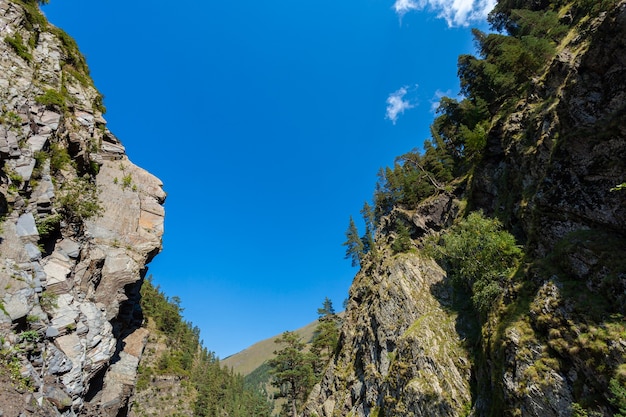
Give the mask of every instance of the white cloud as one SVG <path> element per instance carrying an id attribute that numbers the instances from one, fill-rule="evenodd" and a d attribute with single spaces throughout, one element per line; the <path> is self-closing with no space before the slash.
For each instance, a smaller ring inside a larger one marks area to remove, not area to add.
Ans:
<path id="1" fill-rule="evenodd" d="M 437 90 L 436 91 L 433 97 L 430 102 L 431 102 L 431 112 L 435 114 L 437 110 L 443 97 L 451 97 L 452 95 L 451 89 L 444 92 L 445 91 Z"/>
<path id="2" fill-rule="evenodd" d="M 484 20 L 489 12 L 494 8 L 497 0 L 396 0 L 393 7 L 395 11 L 401 18 L 407 13 L 411 11 L 419 11 L 428 9 L 437 13 L 437 17 L 444 18 L 450 27 L 457 26 L 467 26 L 473 21 Z"/>
<path id="3" fill-rule="evenodd" d="M 409 91 L 406 86 L 405 86 L 390 94 L 386 101 L 387 105 L 386 110 L 386 118 L 392 121 L 394 126 L 400 114 L 403 114 L 405 110 L 415 107 L 415 104 L 413 104 L 407 99 L 405 97 Z"/>

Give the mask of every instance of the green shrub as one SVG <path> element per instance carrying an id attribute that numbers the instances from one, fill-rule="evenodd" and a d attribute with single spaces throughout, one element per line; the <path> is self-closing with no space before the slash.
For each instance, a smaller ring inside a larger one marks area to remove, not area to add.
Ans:
<path id="1" fill-rule="evenodd" d="M 49 310 L 53 308 L 58 308 L 58 295 L 54 293 L 46 291 L 43 291 L 39 296 L 39 303 L 43 310 Z"/>
<path id="2" fill-rule="evenodd" d="M 3 124 L 8 125 L 10 129 L 11 128 L 17 129 L 18 128 L 22 125 L 22 120 L 20 116 L 16 113 L 12 111 L 7 111 L 9 112 L 6 112 L 0 116 L 0 123 Z"/>
<path id="3" fill-rule="evenodd" d="M 132 183 L 132 177 L 129 173 L 122 178 L 122 188 L 125 189 L 130 187 Z"/>
<path id="4" fill-rule="evenodd" d="M 36 342 L 40 341 L 42 337 L 41 336 L 36 330 L 29 330 L 23 332 L 19 334 L 19 338 L 20 342 Z"/>
<path id="5" fill-rule="evenodd" d="M 36 97 L 35 100 L 38 103 L 44 105 L 48 107 L 56 107 L 62 110 L 66 110 L 66 100 L 64 96 L 56 90 L 52 89 L 48 89 L 41 95 Z"/>
<path id="6" fill-rule="evenodd" d="M 616 417 L 626 417 L 626 384 L 620 382 L 618 378 L 612 378 L 609 385 L 609 389 L 612 395 L 610 399 L 612 405 L 620 411 L 613 416 Z"/>
<path id="7" fill-rule="evenodd" d="M 397 235 L 393 242 L 391 246 L 394 253 L 400 253 L 409 251 L 412 247 L 412 243 L 409 228 L 401 221 L 396 220 L 396 225 Z"/>
<path id="8" fill-rule="evenodd" d="M 57 201 L 66 218 L 71 221 L 84 220 L 92 217 L 101 215 L 103 210 L 98 197 L 99 192 L 95 184 L 91 182 L 88 178 L 82 177 L 73 180 L 62 185 L 59 191 L 59 195 Z"/>
<path id="9" fill-rule="evenodd" d="M 65 169 L 67 165 L 71 163 L 72 161 L 67 149 L 58 144 L 53 143 L 50 148 L 50 166 L 53 170 L 57 171 Z"/>
<path id="10" fill-rule="evenodd" d="M 50 215 L 40 220 L 36 221 L 36 225 L 39 235 L 43 238 L 49 236 L 53 232 L 59 229 L 61 219 L 61 215 L 55 214 L 54 215 Z"/>
<path id="11" fill-rule="evenodd" d="M 450 278 L 454 284 L 467 288 L 472 294 L 472 301 L 475 308 L 482 313 L 487 313 L 502 290 L 504 283 L 518 265 L 523 254 L 521 249 L 516 245 L 514 237 L 502 228 L 501 223 L 496 219 L 487 218 L 479 211 L 471 214 L 453 227 L 441 237 L 441 241 L 430 247 L 428 252 L 444 264 Z"/>

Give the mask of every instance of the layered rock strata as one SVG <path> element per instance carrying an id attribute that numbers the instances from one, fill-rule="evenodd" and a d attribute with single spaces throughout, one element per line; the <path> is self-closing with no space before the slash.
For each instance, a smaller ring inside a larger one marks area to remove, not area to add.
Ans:
<path id="1" fill-rule="evenodd" d="M 148 262 L 160 251 L 163 226 L 165 194 L 158 179 L 130 162 L 121 143 L 106 127 L 100 93 L 93 86 L 84 60 L 71 38 L 47 22 L 37 9 L 36 2 L 0 0 L 0 31 L 5 39 L 0 42 L 0 164 L 0 211 L 3 217 L 0 248 L 0 322 L 2 378 L 8 388 L 0 393 L 0 414 L 7 416 L 75 415 L 116 416 L 125 408 L 134 386 L 137 368 L 147 337 L 146 331 L 139 328 L 142 319 L 138 306 L 138 290 Z"/>

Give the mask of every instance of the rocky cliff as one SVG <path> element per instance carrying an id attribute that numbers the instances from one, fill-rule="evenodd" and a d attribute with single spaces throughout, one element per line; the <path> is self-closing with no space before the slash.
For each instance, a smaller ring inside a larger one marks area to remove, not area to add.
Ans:
<path id="1" fill-rule="evenodd" d="M 130 162 L 121 143 L 108 129 L 103 116 L 102 97 L 92 84 L 85 61 L 71 38 L 48 23 L 38 10 L 37 1 L 0 0 L 0 144 L 0 213 L 3 219 L 0 246 L 0 414 L 7 416 L 113 416 L 122 415 L 134 386 L 137 368 L 147 337 L 147 331 L 140 328 L 142 317 L 137 308 L 138 291 L 148 263 L 161 249 L 165 194 L 158 179 Z"/>
<path id="2" fill-rule="evenodd" d="M 380 252 L 378 258 L 364 263 L 353 284 L 339 347 L 321 383 L 313 390 L 305 409 L 305 416 L 565 416 L 612 415 L 619 410 L 615 391 L 626 388 L 626 265 L 622 259 L 626 249 L 626 192 L 609 190 L 626 180 L 626 2 L 618 0 L 600 14 L 581 17 L 570 3 L 559 10 L 560 19 L 571 26 L 556 49 L 557 53 L 522 96 L 502 107 L 490 120 L 483 155 L 453 197 L 443 192 L 410 210 L 395 209 L 390 215 L 411 225 L 414 251 L 394 256 L 388 246 L 397 233 L 387 224 L 379 225 L 377 240 Z M 424 236 L 442 233 L 455 219 L 475 209 L 500 219 L 524 247 L 526 259 L 486 317 L 480 320 L 439 267 L 421 251 Z M 539 10 L 551 2 L 524 2 Z"/>

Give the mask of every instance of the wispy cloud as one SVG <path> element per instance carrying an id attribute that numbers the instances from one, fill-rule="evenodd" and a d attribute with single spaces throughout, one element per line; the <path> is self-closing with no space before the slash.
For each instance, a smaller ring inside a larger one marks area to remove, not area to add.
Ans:
<path id="1" fill-rule="evenodd" d="M 442 97 L 449 97 L 453 96 L 451 90 L 444 91 L 438 90 L 437 89 L 433 97 L 430 102 L 431 104 L 431 111 L 432 113 L 436 113 L 436 112 L 439 107 Z"/>
<path id="2" fill-rule="evenodd" d="M 488 13 L 494 8 L 497 0 L 396 0 L 393 7 L 395 11 L 401 18 L 407 13 L 411 11 L 420 11 L 426 9 L 436 12 L 438 17 L 445 19 L 449 26 L 467 26 L 473 21 L 482 20 L 486 18 Z"/>
<path id="3" fill-rule="evenodd" d="M 402 114 L 407 110 L 415 107 L 415 104 L 405 97 L 409 91 L 408 86 L 404 86 L 389 95 L 386 101 L 387 105 L 386 110 L 386 119 L 391 120 L 394 126 L 400 114 Z M 417 89 L 417 86 L 413 87 Z"/>

